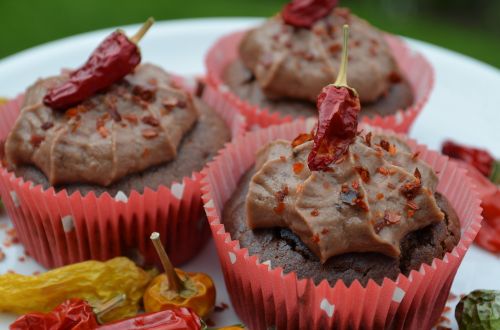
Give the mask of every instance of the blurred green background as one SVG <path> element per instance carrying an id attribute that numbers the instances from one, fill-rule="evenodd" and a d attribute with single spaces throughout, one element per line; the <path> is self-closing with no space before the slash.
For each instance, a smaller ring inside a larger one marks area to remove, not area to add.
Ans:
<path id="1" fill-rule="evenodd" d="M 35 45 L 70 35 L 107 27 L 141 22 L 147 17 L 152 15 L 159 20 L 194 17 L 227 16 L 269 16 L 280 10 L 286 0 L 141 0 L 0 0 L 0 58 L 4 57 Z M 342 0 L 341 5 L 349 7 L 357 14 L 384 30 L 422 40 L 461 52 L 500 68 L 500 0 Z"/>

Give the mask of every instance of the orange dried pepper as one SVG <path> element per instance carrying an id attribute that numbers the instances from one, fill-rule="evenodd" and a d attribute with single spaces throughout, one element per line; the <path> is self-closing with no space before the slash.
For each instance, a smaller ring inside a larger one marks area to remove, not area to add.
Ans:
<path id="1" fill-rule="evenodd" d="M 203 273 L 184 272 L 180 269 L 174 269 L 161 243 L 159 234 L 155 232 L 151 235 L 151 239 L 160 257 L 165 273 L 159 275 L 153 279 L 146 290 L 143 299 L 146 312 L 154 312 L 173 308 L 188 307 L 197 313 L 200 317 L 205 318 L 213 311 L 215 304 L 216 292 L 214 284 L 211 278 L 207 275 Z"/>

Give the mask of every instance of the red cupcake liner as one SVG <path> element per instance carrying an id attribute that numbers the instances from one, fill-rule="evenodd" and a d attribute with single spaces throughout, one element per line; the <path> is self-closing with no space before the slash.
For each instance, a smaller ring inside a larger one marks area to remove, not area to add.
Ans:
<path id="1" fill-rule="evenodd" d="M 121 255 L 129 256 L 140 264 L 152 264 L 157 262 L 156 252 L 149 239 L 150 232 L 156 231 L 160 233 L 173 264 L 179 265 L 193 258 L 201 249 L 210 237 L 210 233 L 203 208 L 201 197 L 201 172 L 195 172 L 189 177 L 179 178 L 180 182 L 173 183 L 170 187 L 161 186 L 156 190 L 146 188 L 143 194 L 133 190 L 129 195 L 119 192 L 115 197 L 105 193 L 97 196 L 92 192 L 84 196 L 77 192 L 70 194 L 65 190 L 57 192 L 52 188 L 47 189 L 18 177 L 0 165 L 0 194 L 6 209 L 16 229 L 20 240 L 29 254 L 44 267 L 51 268 L 90 259 L 105 260 Z M 0 107 L 0 142 L 6 139 L 19 114 L 23 97 L 21 96 Z M 220 107 L 215 110 L 222 116 L 230 128 L 233 137 L 243 134 L 246 129 L 246 123 L 243 116 L 229 108 Z"/>
<path id="2" fill-rule="evenodd" d="M 363 117 L 362 122 L 370 125 L 392 130 L 398 133 L 407 133 L 428 100 L 434 84 L 434 70 L 429 61 L 422 55 L 410 49 L 402 39 L 393 35 L 385 34 L 385 38 L 402 72 L 411 85 L 414 96 L 414 104 L 407 108 L 397 110 L 395 114 L 387 116 Z M 247 31 L 240 31 L 220 38 L 212 47 L 207 54 L 205 61 L 207 73 L 207 82 L 212 93 L 211 106 L 228 103 L 237 109 L 246 116 L 249 127 L 266 127 L 292 121 L 292 117 L 270 112 L 268 109 L 253 105 L 234 94 L 224 82 L 223 77 L 224 72 L 228 65 L 238 58 L 238 46 Z"/>
<path id="3" fill-rule="evenodd" d="M 433 167 L 439 176 L 438 191 L 448 198 L 459 216 L 462 229 L 462 237 L 457 246 L 442 259 L 434 259 L 431 265 L 423 264 L 418 271 L 414 270 L 407 276 L 400 274 L 396 281 L 385 278 L 381 286 L 370 280 L 364 288 L 357 280 L 348 287 L 340 280 L 332 287 L 325 279 L 317 286 L 312 280 L 298 279 L 294 271 L 285 275 L 281 267 L 271 268 L 269 262 L 249 255 L 248 250 L 239 246 L 239 242 L 232 239 L 221 223 L 221 216 L 224 205 L 234 191 L 240 178 L 254 163 L 256 151 L 263 145 L 277 138 L 293 139 L 299 133 L 308 131 L 310 127 L 302 119 L 293 122 L 249 133 L 230 144 L 208 167 L 203 173 L 204 177 L 202 185 L 203 199 L 224 275 L 226 285 L 233 305 L 240 318 L 252 329 L 267 329 L 270 325 L 280 329 L 429 329 L 437 323 L 444 306 L 457 270 L 466 252 L 479 230 L 482 218 L 479 199 L 464 171 L 446 157 L 429 150 L 412 140 L 407 140 L 412 149 L 420 151 L 420 157 Z"/>
<path id="4" fill-rule="evenodd" d="M 475 243 L 487 250 L 493 253 L 500 253 L 500 187 L 494 184 L 489 180 L 480 172 L 472 166 L 464 162 L 456 160 L 452 161 L 456 161 L 459 166 L 467 169 L 468 175 L 472 180 L 479 194 L 482 204 L 484 221 L 483 221 L 482 226 L 475 240 Z"/>

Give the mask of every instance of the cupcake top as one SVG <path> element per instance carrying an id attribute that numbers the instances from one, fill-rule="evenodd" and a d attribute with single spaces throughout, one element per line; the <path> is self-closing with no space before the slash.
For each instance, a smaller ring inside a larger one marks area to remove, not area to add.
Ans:
<path id="1" fill-rule="evenodd" d="M 393 136 L 368 133 L 357 135 L 342 159 L 320 170 L 310 170 L 307 163 L 314 145 L 304 134 L 293 142 L 278 140 L 264 147 L 259 151 L 256 162 L 256 173 L 251 180 L 246 205 L 248 226 L 252 229 L 278 227 L 289 228 L 324 262 L 330 257 L 350 252 L 377 252 L 393 257 L 400 256 L 400 242 L 407 234 L 444 219 L 444 215 L 437 204 L 434 194 L 438 180 L 431 167 L 419 159 L 403 141 Z"/>
<path id="2" fill-rule="evenodd" d="M 158 67 L 150 64 L 146 64 L 136 67 L 135 71 L 103 91 L 64 111 L 55 110 L 43 104 L 43 99 L 49 90 L 60 85 L 69 79 L 68 73 L 38 81 L 27 90 L 21 112 L 5 143 L 5 154 L 7 165 L 11 168 L 23 165 L 34 165 L 44 173 L 52 185 L 76 183 L 87 183 L 107 186 L 130 174 L 140 172 L 150 167 L 174 159 L 183 136 L 188 132 L 197 120 L 198 112 L 189 94 L 180 89 L 174 78 Z"/>
<path id="3" fill-rule="evenodd" d="M 359 92 L 361 101 L 365 103 L 375 101 L 386 93 L 393 82 L 401 80 L 399 70 L 382 33 L 365 21 L 352 14 L 346 8 L 334 8 L 323 17 L 319 17 L 308 27 L 294 26 L 286 22 L 281 13 L 269 19 L 263 24 L 247 33 L 240 45 L 239 51 L 241 60 L 251 70 L 264 93 L 270 98 L 289 98 L 314 102 L 323 87 L 335 79 L 340 65 L 342 45 L 342 24 L 349 24 L 351 29 L 350 54 L 350 85 Z"/>

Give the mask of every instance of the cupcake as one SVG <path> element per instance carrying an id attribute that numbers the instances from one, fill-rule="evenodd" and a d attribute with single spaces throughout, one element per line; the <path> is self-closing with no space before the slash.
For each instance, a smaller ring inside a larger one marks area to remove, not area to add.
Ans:
<path id="1" fill-rule="evenodd" d="M 199 251 L 209 236 L 200 198 L 200 172 L 206 164 L 231 138 L 244 130 L 242 116 L 221 109 L 215 110 L 190 92 L 181 79 L 152 64 L 140 64 L 140 52 L 126 50 L 131 46 L 122 32 L 115 32 L 102 43 L 82 68 L 52 77 L 41 79 L 28 88 L 24 95 L 6 105 L 0 113 L 0 138 L 3 142 L 3 163 L 1 169 L 0 190 L 8 212 L 27 251 L 44 266 L 53 267 L 88 259 L 106 259 L 119 255 L 134 257 L 140 264 L 149 264 L 155 261 L 155 253 L 148 241 L 150 231 L 158 231 L 167 239 L 166 247 L 176 264 L 187 261 Z M 95 91 L 88 91 L 101 83 L 106 85 Z M 98 75 L 100 80 L 90 82 L 84 79 L 96 79 Z M 111 46 L 121 48 L 117 54 Z M 130 70 L 123 73 L 128 64 Z"/>
<path id="2" fill-rule="evenodd" d="M 318 123 L 311 133 L 303 120 L 251 133 L 233 143 L 209 167 L 206 173 L 204 201 L 221 262 L 227 287 L 236 310 L 244 322 L 254 329 L 350 328 L 354 329 L 405 328 L 413 329 L 430 328 L 435 325 L 445 304 L 453 278 L 464 254 L 479 229 L 480 215 L 479 202 L 468 178 L 444 157 L 400 136 L 367 127 L 359 131 L 357 117 L 361 110 L 357 91 L 347 86 L 343 61 L 341 73 L 335 83 L 324 88 L 318 97 Z"/>
<path id="3" fill-rule="evenodd" d="M 445 305 L 454 276 L 466 251 L 479 230 L 481 219 L 479 201 L 465 172 L 442 156 L 410 141 L 381 132 L 372 132 L 371 148 L 366 142 L 367 131 L 357 136 L 345 161 L 333 173 L 309 171 L 305 157 L 312 147 L 310 141 L 295 147 L 291 146 L 290 139 L 309 128 L 304 121 L 298 121 L 250 133 L 232 144 L 208 167 L 204 188 L 204 202 L 231 300 L 240 318 L 253 329 L 266 329 L 273 326 L 277 329 L 324 328 L 374 328 L 415 329 L 430 328 L 436 324 Z M 414 183 L 420 175 L 423 184 L 418 195 L 409 200 L 402 192 L 407 180 Z M 396 152 L 393 156 L 381 146 L 387 142 Z M 364 182 L 364 168 L 371 174 L 369 183 Z M 360 199 L 352 183 L 366 195 Z M 384 164 L 382 168 L 367 160 L 374 159 Z M 395 187 L 392 191 L 388 184 L 392 177 Z M 399 183 L 400 173 L 405 173 L 403 182 Z M 364 164 L 359 172 L 354 164 Z M 283 182 L 294 182 L 286 186 L 279 186 Z M 408 230 L 400 231 L 402 225 Z M 417 167 L 420 174 L 414 175 Z"/>
<path id="4" fill-rule="evenodd" d="M 332 81 L 338 73 L 341 58 L 342 40 L 341 26 L 348 23 L 351 27 L 350 56 L 350 83 L 359 93 L 363 109 L 360 115 L 366 122 L 403 132 L 408 130 L 411 123 L 427 98 L 432 84 L 432 69 L 423 57 L 412 53 L 400 39 L 386 34 L 350 12 L 348 8 L 337 8 L 334 1 L 327 1 L 328 5 L 319 6 L 314 0 L 305 6 L 298 1 L 292 1 L 278 14 L 268 19 L 261 25 L 248 31 L 232 34 L 219 40 L 208 53 L 206 63 L 209 82 L 222 93 L 227 101 L 243 103 L 251 125 L 267 126 L 298 117 L 314 116 L 316 112 L 315 101 L 323 86 Z"/>

